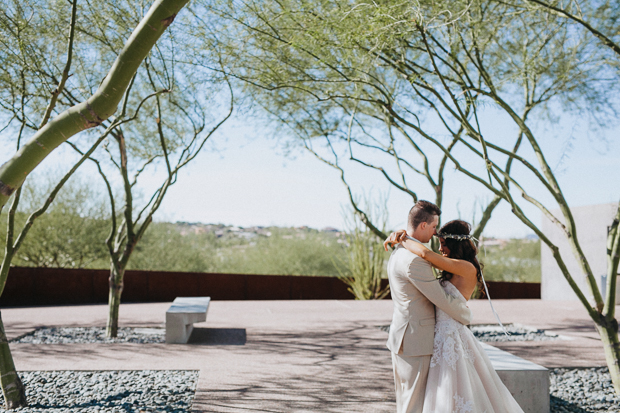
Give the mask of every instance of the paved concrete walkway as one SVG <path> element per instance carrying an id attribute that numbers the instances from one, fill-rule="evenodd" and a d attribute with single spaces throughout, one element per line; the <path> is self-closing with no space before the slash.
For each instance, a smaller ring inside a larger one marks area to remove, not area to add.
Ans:
<path id="1" fill-rule="evenodd" d="M 177 345 L 111 344 L 75 344 L 53 345 L 10 344 L 18 370 L 78 370 L 197 369 L 200 374 L 194 406 L 194 412 L 391 412 L 395 410 L 390 356 L 385 346 L 387 334 L 378 328 L 390 323 L 392 307 L 391 301 L 212 301 L 206 323 L 197 324 L 198 334 L 210 339 L 200 344 Z M 586 313 L 578 302 L 552 302 L 536 300 L 493 300 L 502 321 L 546 329 L 566 337 L 561 341 L 506 343 L 497 346 L 543 366 L 605 366 L 601 343 Z M 1 314 L 10 340 L 39 326 L 104 326 L 107 312 L 106 305 L 5 308 Z M 122 304 L 120 326 L 162 326 L 169 303 Z M 474 324 L 495 323 L 487 301 L 477 300 L 469 303 L 475 315 Z"/>

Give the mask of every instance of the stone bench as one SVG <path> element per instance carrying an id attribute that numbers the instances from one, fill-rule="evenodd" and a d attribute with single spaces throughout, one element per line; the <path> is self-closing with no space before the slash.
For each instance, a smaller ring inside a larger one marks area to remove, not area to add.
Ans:
<path id="1" fill-rule="evenodd" d="M 210 297 L 177 297 L 166 313 L 166 343 L 174 343 L 183 344 L 187 343 L 192 332 L 194 323 L 206 321 L 206 316 L 210 301 Z"/>
<path id="2" fill-rule="evenodd" d="M 527 413 L 550 413 L 549 379 L 549 370 L 541 366 L 499 349 L 485 343 L 481 343 L 492 363 L 495 370 L 503 382 L 519 404 L 522 409 Z"/>

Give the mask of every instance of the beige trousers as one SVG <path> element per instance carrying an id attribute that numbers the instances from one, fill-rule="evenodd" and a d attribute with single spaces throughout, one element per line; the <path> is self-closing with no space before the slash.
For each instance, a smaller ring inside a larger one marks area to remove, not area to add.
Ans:
<path id="1" fill-rule="evenodd" d="M 393 367 L 396 397 L 397 413 L 421 413 L 423 410 L 424 401 L 427 379 L 430 365 L 431 355 L 419 356 L 412 357 L 391 353 Z"/>

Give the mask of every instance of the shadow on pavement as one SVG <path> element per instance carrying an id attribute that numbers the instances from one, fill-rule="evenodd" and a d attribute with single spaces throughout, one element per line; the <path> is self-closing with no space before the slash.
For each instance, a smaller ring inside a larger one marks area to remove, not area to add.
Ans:
<path id="1" fill-rule="evenodd" d="M 202 345 L 245 345 L 247 340 L 246 329 L 232 328 L 194 328 L 187 344 Z"/>
<path id="2" fill-rule="evenodd" d="M 252 353 L 252 362 L 261 364 L 265 367 L 253 371 L 248 376 L 239 371 L 229 375 L 225 383 L 215 382 L 198 390 L 193 405 L 193 411 L 215 413 L 286 413 L 290 412 L 301 413 L 311 412 L 332 413 L 391 413 L 395 411 L 393 379 L 389 352 L 385 346 L 385 333 L 377 330 L 375 326 L 361 325 L 349 325 L 347 329 L 330 330 L 322 329 L 299 332 L 271 331 L 267 332 L 253 331 L 248 338 L 248 343 L 243 349 Z"/>

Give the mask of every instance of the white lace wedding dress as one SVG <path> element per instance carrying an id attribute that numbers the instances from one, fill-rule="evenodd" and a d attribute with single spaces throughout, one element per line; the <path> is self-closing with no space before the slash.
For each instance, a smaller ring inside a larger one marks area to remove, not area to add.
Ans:
<path id="1" fill-rule="evenodd" d="M 484 350 L 468 328 L 437 308 L 433 355 L 431 361 L 425 396 L 423 413 L 509 413 L 524 412 L 517 403 L 494 370 L 492 365 Z M 443 288 L 447 293 L 459 299 L 467 301 L 453 284 L 446 282 Z"/>

